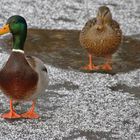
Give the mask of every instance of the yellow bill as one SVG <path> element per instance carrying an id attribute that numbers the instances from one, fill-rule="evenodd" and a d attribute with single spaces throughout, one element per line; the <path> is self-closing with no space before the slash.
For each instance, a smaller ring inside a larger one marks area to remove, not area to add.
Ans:
<path id="1" fill-rule="evenodd" d="M 1 28 L 0 29 L 0 35 L 2 35 L 10 32 L 9 25 L 7 24 L 5 25 Z"/>

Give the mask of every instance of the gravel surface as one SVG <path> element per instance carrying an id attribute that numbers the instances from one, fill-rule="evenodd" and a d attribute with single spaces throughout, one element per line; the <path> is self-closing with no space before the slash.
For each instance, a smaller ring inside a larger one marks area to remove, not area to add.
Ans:
<path id="1" fill-rule="evenodd" d="M 38 100 L 37 107 L 37 111 L 42 117 L 38 120 L 26 120 L 26 119 L 11 121 L 0 119 L 0 140 L 15 139 L 26 139 L 39 140 L 37 139 L 48 140 L 60 139 L 67 140 L 88 140 L 99 139 L 108 140 L 112 139 L 127 140 L 140 140 L 140 131 L 139 127 L 140 123 L 140 100 L 135 97 L 133 93 L 126 92 L 118 89 L 116 91 L 112 88 L 119 84 L 124 85 L 131 87 L 140 88 L 140 82 L 138 76 L 140 76 L 140 69 L 129 73 L 123 74 L 117 74 L 113 76 L 108 74 L 92 73 L 85 73 L 79 72 L 60 69 L 52 66 L 48 66 L 49 75 L 50 79 L 50 83 L 49 87 L 43 95 Z M 0 94 L 1 112 L 5 112 L 8 108 L 8 101 L 3 94 Z M 6 60 L 8 56 L 6 53 L 0 53 L 0 63 Z M 30 105 L 23 105 L 23 107 L 17 107 L 17 110 L 25 110 Z"/>
<path id="2" fill-rule="evenodd" d="M 0 23 L 3 24 L 7 19 L 9 17 L 16 14 L 20 14 L 26 18 L 29 26 L 34 28 L 63 29 L 81 29 L 87 20 L 96 15 L 97 10 L 99 6 L 104 5 L 108 5 L 111 10 L 113 14 L 114 19 L 116 19 L 120 24 L 122 28 L 125 35 L 135 34 L 139 34 L 140 30 L 139 26 L 140 24 L 140 1 L 138 0 L 85 0 L 31 0 L 33 1 L 25 0 L 2 0 L 0 6 Z"/>

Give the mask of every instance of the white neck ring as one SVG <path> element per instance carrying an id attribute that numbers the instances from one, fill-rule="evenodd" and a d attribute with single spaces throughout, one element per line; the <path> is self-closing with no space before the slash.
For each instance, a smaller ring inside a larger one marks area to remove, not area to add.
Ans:
<path id="1" fill-rule="evenodd" d="M 12 52 L 17 52 L 24 53 L 24 50 L 16 49 L 12 49 Z"/>

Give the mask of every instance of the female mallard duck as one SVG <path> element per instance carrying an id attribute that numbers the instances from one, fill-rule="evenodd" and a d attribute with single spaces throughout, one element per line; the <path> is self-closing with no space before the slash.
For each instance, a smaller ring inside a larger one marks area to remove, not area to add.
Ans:
<path id="1" fill-rule="evenodd" d="M 48 78 L 47 69 L 41 60 L 35 57 L 30 56 L 26 57 L 24 54 L 24 43 L 26 39 L 27 31 L 27 25 L 25 19 L 20 16 L 16 15 L 11 17 L 10 17 L 7 22 L 0 30 L 0 35 L 10 32 L 12 33 L 13 39 L 13 47 L 12 52 L 8 60 L 4 66 L 0 71 L 0 87 L 3 92 L 10 98 L 10 110 L 9 112 L 2 115 L 3 118 L 21 118 L 19 117 L 28 118 L 38 118 L 39 116 L 34 110 L 35 106 L 35 102 L 37 98 L 46 88 L 48 84 L 49 79 Z M 28 101 L 32 100 L 33 102 L 31 107 L 26 113 L 22 114 L 17 114 L 13 108 L 12 102 L 13 100 L 20 101 Z"/>
<path id="2" fill-rule="evenodd" d="M 90 20 L 86 23 L 84 27 L 80 33 L 80 42 L 82 46 L 86 48 L 89 54 L 89 64 L 83 68 L 86 69 L 91 70 L 95 70 L 99 69 L 99 67 L 92 64 L 92 55 L 99 57 L 105 57 L 106 59 L 106 63 L 100 67 L 105 70 L 112 70 L 112 68 L 110 65 L 111 61 L 111 57 L 113 53 L 115 53 L 119 46 L 121 42 L 122 38 L 122 32 L 120 28 L 118 23 L 114 20 L 112 19 L 112 15 L 108 7 L 104 6 L 101 6 L 98 10 L 96 18 L 94 18 Z"/>

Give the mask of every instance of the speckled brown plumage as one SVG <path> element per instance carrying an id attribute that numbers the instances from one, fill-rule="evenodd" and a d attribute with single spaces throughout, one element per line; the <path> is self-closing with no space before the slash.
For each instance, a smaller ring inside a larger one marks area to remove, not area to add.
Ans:
<path id="1" fill-rule="evenodd" d="M 104 56 L 109 54 L 113 54 L 118 48 L 122 38 L 122 33 L 119 27 L 119 25 L 116 21 L 112 20 L 111 24 L 108 25 L 111 27 L 107 27 L 110 29 L 106 29 L 102 32 L 98 31 L 99 30 L 94 29 L 94 25 L 95 25 L 96 20 L 95 18 L 93 19 L 88 21 L 85 26 L 82 30 L 80 34 L 80 41 L 81 45 L 87 49 L 90 53 L 96 56 Z"/>
<path id="2" fill-rule="evenodd" d="M 90 55 L 92 55 L 100 57 L 104 57 L 109 56 L 116 52 L 122 40 L 122 32 L 119 25 L 116 21 L 112 19 L 112 16 L 110 11 L 108 7 L 104 6 L 103 6 L 99 8 L 98 12 L 97 17 L 92 19 L 87 22 L 80 33 L 80 40 L 81 46 L 82 46 L 87 50 Z"/>

